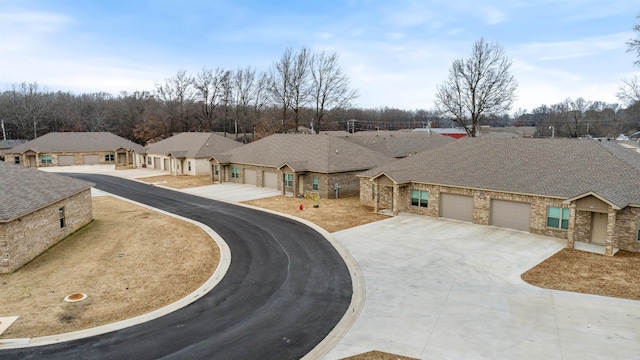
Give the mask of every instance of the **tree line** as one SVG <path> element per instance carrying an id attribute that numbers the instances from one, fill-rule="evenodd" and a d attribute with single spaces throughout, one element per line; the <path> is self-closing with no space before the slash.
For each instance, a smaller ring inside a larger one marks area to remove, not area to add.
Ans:
<path id="1" fill-rule="evenodd" d="M 236 139 L 244 141 L 278 132 L 317 132 L 331 130 L 361 131 L 410 129 L 422 127 L 464 127 L 470 136 L 475 136 L 480 125 L 499 126 L 536 126 L 536 136 L 581 137 L 609 137 L 640 131 L 640 81 L 637 77 L 623 81 L 617 95 L 623 105 L 583 99 L 566 99 L 556 104 L 542 105 L 530 111 L 519 109 L 512 114 L 507 113 L 516 97 L 517 83 L 510 71 L 511 62 L 500 45 L 480 38 L 474 45 L 470 56 L 453 62 L 448 78 L 436 88 L 435 109 L 405 110 L 385 107 L 368 109 L 354 107 L 352 101 L 358 97 L 357 91 L 351 88 L 348 77 L 341 70 L 337 53 L 315 53 L 304 47 L 297 51 L 287 48 L 267 71 L 258 71 L 250 66 L 234 70 L 204 68 L 195 75 L 182 70 L 156 84 L 152 91 L 122 92 L 116 96 L 102 92 L 78 94 L 48 91 L 35 83 L 17 84 L 0 93 L 0 117 L 3 135 L 8 138 L 31 139 L 52 131 L 108 131 L 141 144 L 167 137 L 177 132 L 194 131 L 212 131 L 235 135 Z M 628 41 L 629 51 L 640 53 L 639 39 Z"/>

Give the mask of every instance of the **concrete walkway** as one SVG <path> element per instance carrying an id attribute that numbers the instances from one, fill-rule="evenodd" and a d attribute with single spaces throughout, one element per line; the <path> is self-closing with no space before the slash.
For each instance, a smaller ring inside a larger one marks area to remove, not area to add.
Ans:
<path id="1" fill-rule="evenodd" d="M 366 301 L 361 315 L 347 334 L 324 359 L 337 359 L 373 350 L 377 350 L 422 359 L 640 359 L 640 302 L 537 288 L 522 281 L 519 275 L 565 246 L 561 240 L 491 227 L 411 215 L 402 214 L 396 217 L 332 234 L 354 255 L 364 275 L 366 286 Z"/>

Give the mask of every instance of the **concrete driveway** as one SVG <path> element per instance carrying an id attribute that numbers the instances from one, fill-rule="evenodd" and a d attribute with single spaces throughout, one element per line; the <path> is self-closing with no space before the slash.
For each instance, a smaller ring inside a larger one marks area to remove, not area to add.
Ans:
<path id="1" fill-rule="evenodd" d="M 491 227 L 411 215 L 402 214 L 397 217 L 332 234 L 354 255 L 362 270 L 366 285 L 366 301 L 361 315 L 347 334 L 324 359 L 337 359 L 373 350 L 378 350 L 423 359 L 633 359 L 640 358 L 640 302 L 537 288 L 521 281 L 520 274 L 564 247 L 565 241 Z"/>

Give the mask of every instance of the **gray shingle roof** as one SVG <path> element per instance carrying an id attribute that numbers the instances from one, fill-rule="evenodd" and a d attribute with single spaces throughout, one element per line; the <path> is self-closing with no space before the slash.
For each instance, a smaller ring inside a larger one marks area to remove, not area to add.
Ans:
<path id="1" fill-rule="evenodd" d="M 419 182 L 556 197 L 568 199 L 592 192 L 621 208 L 631 204 L 640 205 L 640 154 L 611 142 L 602 142 L 591 140 L 563 139 L 500 139 L 464 138 L 429 151 L 397 161 L 391 164 L 364 172 L 360 175 L 372 177 L 384 173 L 398 183 Z"/>
<path id="2" fill-rule="evenodd" d="M 278 167 L 286 163 L 299 168 L 295 171 L 310 171 L 322 173 L 333 173 L 364 170 L 390 162 L 392 158 L 334 136 L 320 134 L 316 135 L 306 134 L 275 134 L 227 152 L 221 157 L 233 163 L 259 165 L 274 167 Z M 300 166 L 306 168 L 301 170 Z"/>
<path id="3" fill-rule="evenodd" d="M 0 150 L 3 150 L 10 149 L 26 142 L 26 140 L 20 140 L 22 139 L 14 140 L 9 139 L 7 140 L 0 140 Z"/>
<path id="4" fill-rule="evenodd" d="M 144 147 L 131 141 L 108 132 L 52 132 L 13 148 L 6 153 L 23 153 L 30 150 L 40 153 L 73 152 L 106 151 L 113 151 L 119 148 L 123 148 L 129 150 L 134 150 L 140 153 L 144 153 Z"/>
<path id="5" fill-rule="evenodd" d="M 153 154 L 166 156 L 170 153 L 177 157 L 185 157 L 197 159 L 203 158 L 208 159 L 212 156 L 217 155 L 238 147 L 243 145 L 236 141 L 214 133 L 194 132 L 183 132 L 168 138 L 149 145 L 147 149 L 147 154 Z"/>
<path id="6" fill-rule="evenodd" d="M 391 157 L 400 158 L 426 151 L 456 140 L 452 138 L 435 133 L 421 132 L 406 132 L 398 131 L 392 132 L 386 131 L 384 132 L 359 132 L 354 134 L 342 135 L 335 135 L 346 140 L 365 147 Z"/>
<path id="7" fill-rule="evenodd" d="M 59 175 L 11 164 L 0 162 L 0 222 L 6 222 L 25 215 L 85 190 L 94 185 L 91 183 Z"/>

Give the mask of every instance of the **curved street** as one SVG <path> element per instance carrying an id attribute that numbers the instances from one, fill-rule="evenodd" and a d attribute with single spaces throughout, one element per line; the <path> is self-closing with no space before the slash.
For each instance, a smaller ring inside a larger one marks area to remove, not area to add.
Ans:
<path id="1" fill-rule="evenodd" d="M 93 182 L 98 189 L 203 223 L 219 234 L 228 244 L 232 257 L 227 274 L 213 290 L 189 306 L 155 320 L 99 336 L 44 346 L 5 350 L 0 350 L 0 359 L 31 359 L 36 358 L 59 359 L 103 358 L 170 359 L 198 358 L 235 359 L 299 359 L 309 352 L 325 338 L 342 318 L 349 306 L 352 295 L 352 285 L 350 273 L 341 256 L 323 236 L 309 227 L 294 220 L 272 214 L 106 175 L 75 174 L 74 177 Z"/>

